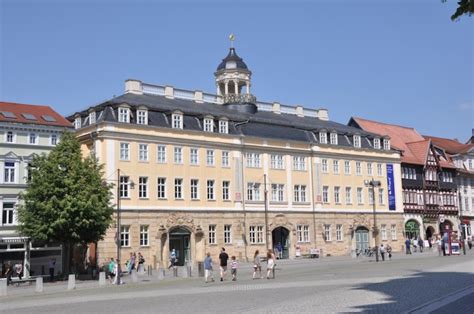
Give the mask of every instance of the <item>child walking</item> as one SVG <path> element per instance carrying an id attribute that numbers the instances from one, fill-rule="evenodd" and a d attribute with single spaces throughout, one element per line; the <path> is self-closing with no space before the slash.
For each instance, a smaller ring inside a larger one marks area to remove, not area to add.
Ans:
<path id="1" fill-rule="evenodd" d="M 232 256 L 231 259 L 231 267 L 232 281 L 236 281 L 237 279 L 237 275 L 238 263 L 235 256 Z"/>

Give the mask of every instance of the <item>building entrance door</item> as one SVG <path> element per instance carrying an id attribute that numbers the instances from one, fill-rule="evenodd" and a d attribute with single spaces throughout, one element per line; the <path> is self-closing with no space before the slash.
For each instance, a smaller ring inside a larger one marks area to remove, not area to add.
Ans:
<path id="1" fill-rule="evenodd" d="M 178 227 L 171 230 L 169 234 L 169 246 L 170 252 L 175 249 L 177 257 L 177 261 L 176 265 L 184 267 L 185 263 L 192 261 L 191 260 L 190 238 L 191 234 L 188 230 L 181 227 Z"/>
<path id="2" fill-rule="evenodd" d="M 289 258 L 289 249 L 290 245 L 289 240 L 289 230 L 283 227 L 276 227 L 272 232 L 272 239 L 273 247 L 274 251 L 278 258 L 282 259 L 286 259 Z"/>
<path id="3" fill-rule="evenodd" d="M 361 227 L 356 230 L 356 248 L 357 252 L 364 252 L 369 246 L 369 233 L 368 229 Z"/>

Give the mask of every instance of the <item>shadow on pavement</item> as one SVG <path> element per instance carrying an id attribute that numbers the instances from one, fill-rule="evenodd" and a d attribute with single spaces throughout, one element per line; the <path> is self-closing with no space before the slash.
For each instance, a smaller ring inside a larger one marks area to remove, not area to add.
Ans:
<path id="1" fill-rule="evenodd" d="M 366 312 L 374 312 L 399 313 L 403 311 L 407 311 L 420 306 L 428 302 L 444 297 L 461 289 L 474 285 L 474 275 L 470 273 L 454 272 L 424 272 L 423 271 L 405 278 L 395 279 L 380 283 L 361 284 L 354 288 L 356 290 L 363 290 L 378 293 L 384 295 L 384 302 L 353 307 L 354 310 Z M 457 304 L 457 302 L 453 302 L 451 312 L 454 313 L 460 313 L 457 309 L 465 308 L 466 304 Z M 468 299 L 472 304 L 471 309 L 474 309 L 474 298 Z"/>

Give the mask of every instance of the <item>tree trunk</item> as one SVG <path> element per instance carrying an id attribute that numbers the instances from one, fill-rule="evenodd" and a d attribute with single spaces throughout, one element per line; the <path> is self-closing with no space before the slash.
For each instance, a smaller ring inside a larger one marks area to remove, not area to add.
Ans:
<path id="1" fill-rule="evenodd" d="M 70 274 L 72 273 L 72 248 L 73 246 L 71 242 L 64 242 L 63 245 L 63 268 L 65 276 L 66 277 Z"/>

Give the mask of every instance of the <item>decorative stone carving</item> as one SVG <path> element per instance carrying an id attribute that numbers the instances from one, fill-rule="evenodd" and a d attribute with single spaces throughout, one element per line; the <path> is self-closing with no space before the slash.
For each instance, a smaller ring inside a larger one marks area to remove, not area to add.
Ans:
<path id="1" fill-rule="evenodd" d="M 283 214 L 277 214 L 272 220 L 269 225 L 269 229 L 268 231 L 270 232 L 276 228 L 279 227 L 284 227 L 293 233 L 296 233 L 296 230 L 293 224 L 289 222 L 287 217 Z"/>
<path id="2" fill-rule="evenodd" d="M 353 221 L 353 226 L 354 230 L 358 228 L 356 227 L 363 226 L 369 228 L 371 224 L 369 219 L 368 219 L 367 215 L 361 213 L 356 216 Z"/>
<path id="3" fill-rule="evenodd" d="M 184 214 L 177 213 L 173 213 L 169 215 L 169 216 L 166 223 L 166 227 L 168 230 L 173 227 L 184 226 L 182 227 L 187 227 L 191 232 L 195 232 L 195 227 L 193 218 L 188 215 Z"/>

